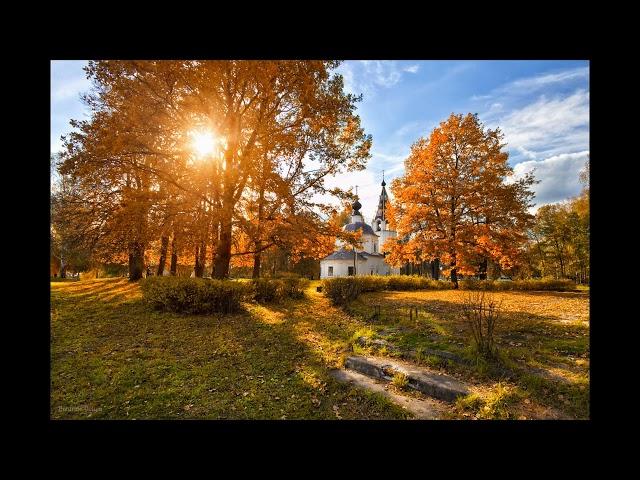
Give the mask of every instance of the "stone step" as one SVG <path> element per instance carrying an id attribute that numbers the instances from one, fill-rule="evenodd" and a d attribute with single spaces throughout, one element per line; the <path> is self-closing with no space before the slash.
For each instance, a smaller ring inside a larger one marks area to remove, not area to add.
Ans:
<path id="1" fill-rule="evenodd" d="M 425 420 L 438 420 L 446 410 L 445 404 L 441 403 L 434 399 L 429 398 L 421 399 L 399 394 L 388 389 L 388 383 L 383 381 L 377 380 L 353 370 L 333 370 L 329 374 L 337 380 L 381 395 L 410 412 L 414 419 Z"/>
<path id="2" fill-rule="evenodd" d="M 345 368 L 356 371 L 371 377 L 387 381 L 391 381 L 396 373 L 403 373 L 407 378 L 409 387 L 435 398 L 449 402 L 453 402 L 459 397 L 468 395 L 470 392 L 466 385 L 452 377 L 435 372 L 423 367 L 419 367 L 411 364 L 393 359 L 377 357 L 350 356 L 345 361 Z"/>
<path id="3" fill-rule="evenodd" d="M 404 358 L 417 359 L 418 355 L 417 350 L 410 350 L 404 351 L 391 343 L 383 339 L 372 339 L 362 336 L 357 338 L 356 343 L 364 347 L 373 347 L 380 348 L 385 347 L 387 350 L 400 353 Z M 469 365 L 471 362 L 453 353 L 442 350 L 428 349 L 423 349 L 422 354 L 429 356 L 435 356 L 445 360 L 449 360 L 464 365 Z"/>

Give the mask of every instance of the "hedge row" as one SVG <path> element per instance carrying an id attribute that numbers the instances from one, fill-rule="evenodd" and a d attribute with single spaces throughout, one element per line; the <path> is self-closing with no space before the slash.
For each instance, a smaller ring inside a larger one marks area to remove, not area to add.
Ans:
<path id="1" fill-rule="evenodd" d="M 141 287 L 144 300 L 153 308 L 159 310 L 192 314 L 215 313 L 234 313 L 241 310 L 243 302 L 254 300 L 261 303 L 280 302 L 287 298 L 302 298 L 309 281 L 303 278 L 291 277 L 276 279 L 260 279 L 249 281 L 223 280 L 196 278 L 170 277 L 156 277 L 152 276 L 141 280 Z"/>
<path id="2" fill-rule="evenodd" d="M 210 313 L 216 312 L 221 313 L 233 313 L 241 310 L 241 303 L 250 299 L 253 293 L 251 284 L 247 282 L 194 278 L 170 277 L 147 277 L 140 282 L 144 300 L 154 309 L 172 312 L 177 312 L 193 314 Z"/>
<path id="3" fill-rule="evenodd" d="M 388 290 L 401 290 L 399 291 L 426 289 L 437 290 L 453 288 L 451 282 L 434 280 L 424 277 L 400 275 L 387 276 L 340 277 L 323 280 L 323 293 L 336 305 L 343 305 L 357 298 L 361 293 Z M 487 280 L 466 279 L 459 282 L 460 289 L 469 290 L 505 291 L 510 290 L 519 291 L 536 290 L 559 291 L 570 291 L 575 289 L 575 284 L 570 280 L 543 279 L 537 280 L 495 281 Z"/>
<path id="4" fill-rule="evenodd" d="M 504 281 L 481 280 L 471 279 L 466 279 L 459 283 L 461 289 L 466 290 L 508 291 L 528 291 L 535 290 L 558 291 L 570 291 L 576 289 L 574 281 L 564 279 L 546 279 L 536 280 L 530 279 L 526 280 Z"/>
<path id="5" fill-rule="evenodd" d="M 361 293 L 388 290 L 401 290 L 438 289 L 436 290 L 452 288 L 449 282 L 433 280 L 425 277 L 413 276 L 394 275 L 392 276 L 381 276 L 341 277 L 323 280 L 323 292 L 335 305 L 343 305 L 357 298 Z"/>

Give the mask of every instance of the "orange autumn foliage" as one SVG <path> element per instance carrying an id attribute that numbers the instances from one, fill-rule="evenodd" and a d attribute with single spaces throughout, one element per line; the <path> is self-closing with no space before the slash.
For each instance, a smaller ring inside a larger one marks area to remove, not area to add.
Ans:
<path id="1" fill-rule="evenodd" d="M 502 134 L 499 130 L 484 129 L 477 116 L 453 114 L 434 129 L 428 139 L 420 138 L 412 147 L 410 155 L 405 161 L 405 174 L 391 183 L 395 200 L 393 216 L 397 223 L 398 239 L 388 242 L 385 247 L 391 250 L 387 260 L 396 265 L 409 261 L 416 262 L 438 258 L 447 265 L 452 281 L 457 285 L 457 274 L 476 274 L 483 259 L 495 261 L 505 270 L 517 263 L 521 248 L 526 242 L 526 232 L 533 218 L 527 211 L 533 196 L 530 187 L 535 181 L 530 174 L 518 180 L 513 179 L 513 170 L 507 163 L 508 153 L 503 151 Z"/>

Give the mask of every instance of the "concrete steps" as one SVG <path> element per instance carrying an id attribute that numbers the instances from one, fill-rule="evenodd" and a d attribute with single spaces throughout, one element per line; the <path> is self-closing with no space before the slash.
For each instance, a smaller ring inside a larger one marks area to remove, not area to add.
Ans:
<path id="1" fill-rule="evenodd" d="M 410 412 L 416 420 L 438 420 L 446 410 L 446 405 L 434 399 L 428 398 L 422 399 L 400 394 L 388 389 L 388 382 L 375 379 L 353 370 L 346 369 L 344 370 L 334 370 L 329 374 L 340 382 L 347 383 L 360 388 L 380 394 L 386 398 Z"/>
<path id="2" fill-rule="evenodd" d="M 470 392 L 466 385 L 452 377 L 435 372 L 423 367 L 393 359 L 377 357 L 350 356 L 345 361 L 344 368 L 384 381 L 391 381 L 396 373 L 404 374 L 407 378 L 408 382 L 407 386 L 434 398 L 448 402 L 454 402 L 459 397 L 468 395 Z"/>
<path id="3" fill-rule="evenodd" d="M 389 342 L 383 339 L 371 339 L 364 337 L 358 337 L 356 341 L 357 344 L 363 347 L 385 348 L 389 351 L 397 352 L 404 358 L 415 359 L 419 356 L 416 350 L 403 350 Z M 444 360 L 449 360 L 462 365 L 470 365 L 469 361 L 455 354 L 443 350 L 423 349 L 422 353 L 423 355 L 439 357 Z"/>

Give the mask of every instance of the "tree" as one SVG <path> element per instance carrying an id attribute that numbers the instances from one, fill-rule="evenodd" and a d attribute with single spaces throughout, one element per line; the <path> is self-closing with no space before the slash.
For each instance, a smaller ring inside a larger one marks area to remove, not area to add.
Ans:
<path id="1" fill-rule="evenodd" d="M 404 261 L 418 262 L 439 258 L 445 263 L 454 288 L 458 288 L 458 274 L 476 275 L 486 270 L 486 260 L 493 260 L 506 269 L 513 267 L 526 240 L 526 232 L 534 218 L 527 212 L 533 195 L 529 187 L 535 182 L 531 174 L 517 180 L 513 178 L 513 170 L 507 163 L 508 153 L 503 150 L 503 136 L 499 129 L 485 129 L 476 115 L 452 115 L 433 130 L 428 140 L 421 137 L 412 147 L 410 155 L 405 161 L 405 175 L 392 181 L 392 191 L 394 195 L 398 234 L 401 241 L 391 242 L 390 260 L 397 265 Z"/>
<path id="2" fill-rule="evenodd" d="M 72 123 L 78 130 L 66 139 L 67 154 L 61 169 L 77 178 L 87 195 L 85 206 L 100 221 L 93 227 L 98 246 L 111 255 L 128 255 L 131 281 L 142 277 L 145 250 L 160 238 L 159 271 L 164 269 L 170 232 L 175 249 L 192 248 L 197 276 L 203 272 L 208 252 L 212 253 L 213 275 L 221 279 L 228 276 L 231 256 L 252 253 L 256 255 L 297 231 L 295 224 L 304 215 L 318 216 L 329 207 L 316 200 L 318 194 L 344 195 L 340 189 L 326 190 L 324 178 L 345 171 L 362 169 L 369 155 L 370 136 L 365 135 L 354 107 L 360 98 L 343 93 L 343 77 L 331 73 L 340 62 L 316 61 L 90 61 L 86 74 L 93 80 L 94 92 L 84 97 L 92 112 L 91 120 Z M 201 128 L 216 133 L 218 151 L 206 159 L 198 159 L 190 145 L 190 135 Z M 250 252 L 233 252 L 234 239 L 243 231 L 251 236 Z M 259 212 L 252 212 L 251 201 L 257 193 Z"/>
<path id="3" fill-rule="evenodd" d="M 53 263 L 59 266 L 61 278 L 66 278 L 66 274 L 69 269 L 75 272 L 86 271 L 90 266 L 90 250 L 85 239 L 86 222 L 76 220 L 86 218 L 86 212 L 80 206 L 78 201 L 79 191 L 78 186 L 74 179 L 67 176 L 61 176 L 55 186 L 50 197 L 50 235 L 51 259 Z M 60 159 L 57 155 L 51 158 L 52 165 L 57 165 Z"/>

